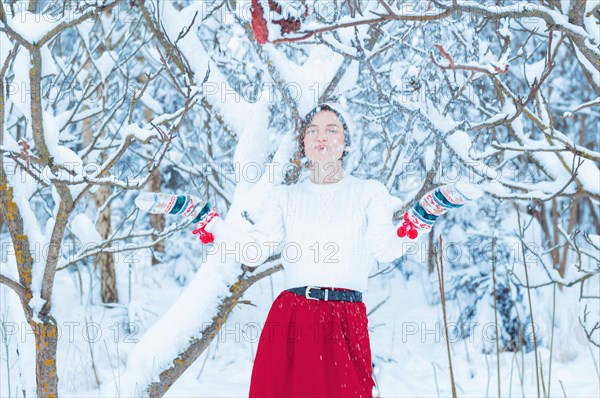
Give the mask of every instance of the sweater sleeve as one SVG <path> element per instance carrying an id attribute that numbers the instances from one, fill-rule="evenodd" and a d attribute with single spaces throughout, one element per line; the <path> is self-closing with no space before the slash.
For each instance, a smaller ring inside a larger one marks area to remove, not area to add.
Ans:
<path id="1" fill-rule="evenodd" d="M 218 245 L 218 251 L 223 261 L 235 258 L 235 261 L 252 266 L 260 265 L 268 258 L 276 253 L 276 249 L 283 240 L 285 232 L 283 203 L 285 191 L 285 187 L 280 185 L 273 188 L 265 202 L 260 213 L 254 219 L 255 223 L 245 230 L 232 225 L 220 217 L 213 218 L 206 226 L 206 230 L 213 233 L 215 238 L 214 243 Z"/>
<path id="2" fill-rule="evenodd" d="M 418 241 L 412 240 L 406 237 L 400 238 L 397 234 L 397 230 L 401 223 L 397 225 L 393 225 L 393 216 L 394 210 L 388 189 L 380 182 L 376 180 L 369 180 L 367 187 L 368 202 L 365 210 L 367 221 L 366 237 L 365 238 L 367 247 L 378 262 L 390 262 L 400 257 L 411 247 L 415 249 Z"/>

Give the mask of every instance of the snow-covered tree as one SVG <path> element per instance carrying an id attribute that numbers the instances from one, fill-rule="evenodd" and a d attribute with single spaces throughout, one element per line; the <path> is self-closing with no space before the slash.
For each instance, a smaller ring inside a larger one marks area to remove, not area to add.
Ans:
<path id="1" fill-rule="evenodd" d="M 185 290 L 127 353 L 127 365 L 118 394 L 162 396 L 206 349 L 253 283 L 282 270 L 277 253 L 259 267 L 204 254 L 211 249 L 194 240 L 184 219 L 144 217 L 131 204 L 142 190 L 195 193 L 213 203 L 229 223 L 247 229 L 274 185 L 295 183 L 301 176 L 296 142 L 300 119 L 317 101 L 338 100 L 352 117 L 352 149 L 345 172 L 382 181 L 397 198 L 395 224 L 412 202 L 437 185 L 464 179 L 478 184 L 489 194 L 477 204 L 440 220 L 425 247 L 388 267 L 411 273 L 420 264 L 435 278 L 433 248 L 443 235 L 442 253 L 457 253 L 449 263 L 445 299 L 456 305 L 458 323 L 497 317 L 499 349 L 513 351 L 549 346 L 555 323 L 547 300 L 563 293 L 565 307 L 579 311 L 581 327 L 592 344 L 600 345 L 599 301 L 600 191 L 598 126 L 600 98 L 600 6 L 590 0 L 522 2 L 345 0 L 117 1 L 0 3 L 0 237 L 12 241 L 0 273 L 0 282 L 15 291 L 24 310 L 11 316 L 25 318 L 36 334 L 37 396 L 49 396 L 58 393 L 56 319 L 51 301 L 56 272 L 89 272 L 101 282 L 100 299 L 127 310 L 128 320 L 143 319 L 146 309 L 117 287 L 114 254 L 131 253 L 140 257 L 150 251 L 153 264 L 166 263 Z M 539 328 L 539 335 L 523 336 L 523 325 L 534 322 Z M 114 386 L 104 383 L 105 395 L 115 395 Z M 46 255 L 33 256 L 40 247 L 50 247 Z M 482 352 L 493 352 L 497 347 L 484 344 Z M 27 376 L 21 387 L 32 388 Z M 442 299 L 431 293 L 432 304 Z M 492 262 L 491 241 L 496 247 Z"/>

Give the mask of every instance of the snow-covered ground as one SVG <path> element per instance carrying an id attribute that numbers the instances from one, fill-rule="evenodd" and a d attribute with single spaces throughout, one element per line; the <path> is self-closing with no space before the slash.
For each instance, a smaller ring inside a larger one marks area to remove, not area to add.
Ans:
<path id="1" fill-rule="evenodd" d="M 137 340 L 169 307 L 186 287 L 175 281 L 175 275 L 193 277 L 192 265 L 185 263 L 167 263 L 152 267 L 147 258 L 141 256 L 131 271 L 131 315 L 139 330 L 127 331 L 122 328 L 128 321 L 126 307 L 109 308 L 99 303 L 98 286 L 94 286 L 94 297 L 80 296 L 78 273 L 58 272 L 54 296 L 55 314 L 62 328 L 57 359 L 60 395 L 66 397 L 116 396 L 126 367 L 127 353 Z M 439 302 L 430 305 L 437 283 L 436 279 L 427 275 L 425 267 L 409 264 L 415 272 L 408 280 L 398 271 L 370 278 L 369 289 L 363 296 L 369 312 L 386 299 L 385 303 L 369 315 L 369 327 L 376 380 L 382 397 L 451 397 L 451 388 L 446 345 L 443 336 L 442 308 Z M 251 287 L 244 296 L 256 306 L 240 304 L 208 348 L 167 393 L 166 397 L 247 397 L 253 361 L 261 329 L 271 304 L 284 287 L 284 273 L 280 272 Z M 567 313 L 558 311 L 550 376 L 548 343 L 539 346 L 539 358 L 542 364 L 543 384 L 540 388 L 550 389 L 550 397 L 591 397 L 600 395 L 600 379 L 598 375 L 599 349 L 588 344 L 578 323 Z M 458 396 L 473 397 L 497 396 L 497 366 L 493 335 L 493 324 L 473 324 L 472 336 L 457 340 L 451 330 L 452 361 Z M 0 397 L 17 396 L 14 387 L 22 379 L 34 382 L 33 368 L 25 368 L 21 377 L 14 353 L 14 345 L 18 340 L 20 355 L 32 356 L 34 347 L 33 335 L 23 328 L 22 320 L 14 320 L 15 305 L 7 313 L 7 306 L 15 303 L 10 290 L 0 284 L 1 312 L 9 335 L 3 334 L 0 381 Z M 534 356 L 532 351 L 528 354 L 505 352 L 500 354 L 501 396 L 537 396 Z M 124 255 L 117 267 L 120 301 L 127 304 L 129 269 Z M 456 319 L 456 304 L 448 300 L 449 323 Z M 89 278 L 86 271 L 82 271 L 81 279 L 87 290 Z M 484 344 L 492 349 L 489 355 L 480 354 Z M 540 319 L 547 318 L 541 313 L 548 307 L 540 305 Z M 102 385 L 102 389 L 97 388 L 96 377 Z"/>

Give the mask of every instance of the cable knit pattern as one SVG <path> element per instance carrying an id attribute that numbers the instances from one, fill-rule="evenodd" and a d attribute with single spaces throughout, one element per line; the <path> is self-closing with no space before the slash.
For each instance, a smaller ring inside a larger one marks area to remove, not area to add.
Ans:
<path id="1" fill-rule="evenodd" d="M 389 262 L 401 256 L 409 245 L 415 245 L 415 241 L 398 237 L 392 221 L 393 208 L 387 188 L 380 181 L 360 179 L 351 175 L 346 175 L 339 182 L 327 184 L 316 184 L 308 179 L 298 184 L 276 186 L 263 207 L 263 211 L 247 231 L 240 231 L 219 217 L 214 218 L 205 229 L 215 234 L 215 244 L 226 253 L 236 253 L 241 261 L 249 265 L 260 265 L 271 255 L 280 253 L 285 272 L 285 289 L 307 285 L 355 289 L 362 292 L 367 290 L 368 274 L 377 261 Z"/>

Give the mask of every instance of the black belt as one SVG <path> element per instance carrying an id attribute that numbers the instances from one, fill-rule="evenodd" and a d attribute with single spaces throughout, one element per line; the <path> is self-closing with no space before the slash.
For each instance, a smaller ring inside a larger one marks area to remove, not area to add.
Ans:
<path id="1" fill-rule="evenodd" d="M 308 299 L 330 301 L 339 301 L 362 302 L 362 293 L 354 290 L 335 290 L 313 286 L 305 286 L 287 289 L 290 292 L 305 296 Z"/>

